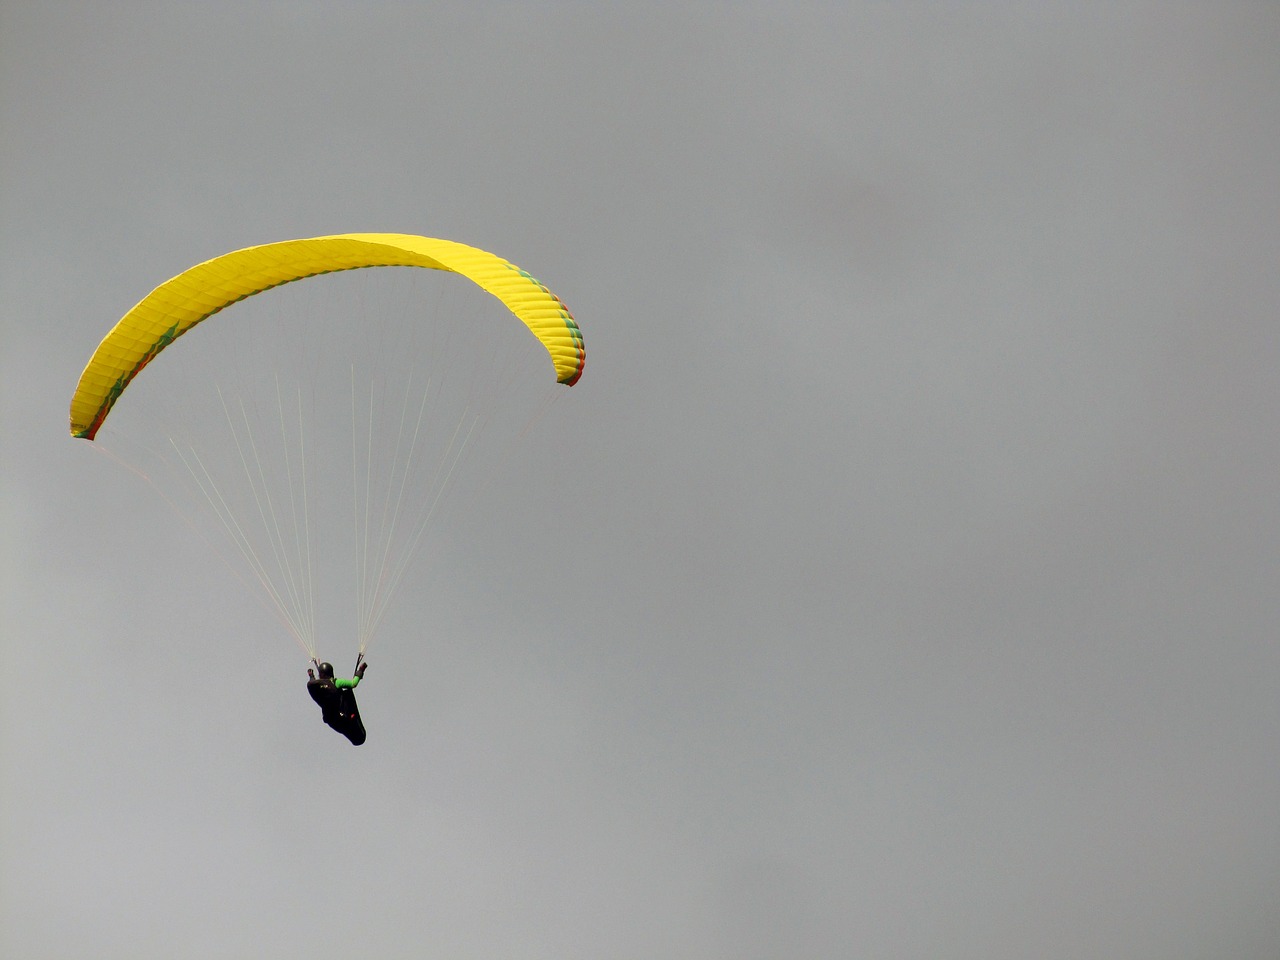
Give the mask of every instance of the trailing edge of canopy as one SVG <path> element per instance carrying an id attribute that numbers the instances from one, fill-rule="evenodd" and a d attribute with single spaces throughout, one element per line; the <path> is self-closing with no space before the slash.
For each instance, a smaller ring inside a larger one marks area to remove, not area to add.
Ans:
<path id="1" fill-rule="evenodd" d="M 81 376 L 69 410 L 71 435 L 92 440 L 119 396 L 138 373 L 167 346 L 192 327 L 231 304 L 281 284 L 331 272 L 375 266 L 414 266 L 460 273 L 503 302 L 548 350 L 559 382 L 571 386 L 581 377 L 585 356 L 582 334 L 566 306 L 533 276 L 494 254 L 453 241 L 401 234 L 345 234 L 259 245 L 231 252 L 195 266 L 159 286 L 127 313 L 101 342 Z"/>

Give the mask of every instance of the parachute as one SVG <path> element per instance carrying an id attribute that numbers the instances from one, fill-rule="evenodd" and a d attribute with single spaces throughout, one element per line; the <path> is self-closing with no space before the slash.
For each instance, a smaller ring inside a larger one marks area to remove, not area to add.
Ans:
<path id="1" fill-rule="evenodd" d="M 121 393 L 149 362 L 183 333 L 234 302 L 288 282 L 337 271 L 378 266 L 415 266 L 459 273 L 500 299 L 546 348 L 554 363 L 558 382 L 572 386 L 580 378 L 586 354 L 579 328 L 564 304 L 532 276 L 491 253 L 453 241 L 398 234 L 345 234 L 261 245 L 238 250 L 197 265 L 156 288 L 121 319 L 96 350 L 83 373 L 69 409 L 72 436 L 92 440 Z"/>
<path id="2" fill-rule="evenodd" d="M 193 267 L 155 288 L 113 327 L 86 365 L 70 405 L 70 430 L 145 479 L 203 534 L 244 581 L 260 585 L 262 597 L 310 658 L 317 655 L 318 634 L 347 629 L 326 625 L 350 616 L 361 654 L 379 626 L 449 489 L 481 490 L 461 466 L 499 430 L 489 424 L 509 413 L 513 422 L 486 469 L 510 468 L 511 452 L 552 401 L 581 377 L 585 356 L 582 334 L 564 303 L 528 273 L 496 255 L 453 241 L 401 234 L 357 233 L 278 242 L 233 251 Z M 356 569 L 353 614 L 328 615 L 346 591 L 323 576 L 340 562 Z M 276 312 L 293 297 L 302 303 L 289 317 Z M 156 359 L 183 335 L 191 341 Z M 476 286 L 497 299 L 473 296 Z M 427 268 L 387 271 L 365 267 Z M 455 290 L 459 303 L 443 302 Z"/>

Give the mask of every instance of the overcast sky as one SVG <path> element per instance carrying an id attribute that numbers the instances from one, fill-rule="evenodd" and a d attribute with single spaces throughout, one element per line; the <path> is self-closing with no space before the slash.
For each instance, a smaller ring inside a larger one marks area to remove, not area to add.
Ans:
<path id="1" fill-rule="evenodd" d="M 1275 958 L 1280 952 L 1280 667 L 1279 622 L 1280 8 L 1271 3 L 1033 4 L 109 3 L 8 0 L 0 5 L 0 560 L 5 691 L 0 736 L 0 955 L 18 958 L 767 958 Z M 67 405 L 84 362 L 111 325 L 154 285 L 195 263 L 249 244 L 346 231 L 395 231 L 451 238 L 495 251 L 545 280 L 576 313 L 589 348 L 585 377 L 549 414 L 515 484 L 498 484 L 403 593 L 359 695 L 369 741 L 357 750 L 323 727 L 302 686 L 305 659 L 254 598 L 131 475 L 67 434 Z"/>

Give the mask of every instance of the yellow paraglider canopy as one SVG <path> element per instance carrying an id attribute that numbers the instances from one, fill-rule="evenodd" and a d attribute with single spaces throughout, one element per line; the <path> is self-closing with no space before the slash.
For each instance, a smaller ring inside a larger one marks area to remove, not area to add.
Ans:
<path id="1" fill-rule="evenodd" d="M 114 404 L 131 380 L 161 351 L 190 328 L 234 302 L 285 283 L 325 273 L 373 266 L 413 266 L 460 273 L 503 302 L 545 347 L 553 361 L 558 382 L 571 386 L 581 377 L 585 356 L 583 338 L 570 312 L 556 296 L 526 272 L 494 254 L 453 241 L 401 234 L 357 233 L 280 242 L 240 249 L 194 266 L 156 288 L 123 317 L 100 344 L 82 374 L 70 408 L 71 435 L 92 440 Z"/>

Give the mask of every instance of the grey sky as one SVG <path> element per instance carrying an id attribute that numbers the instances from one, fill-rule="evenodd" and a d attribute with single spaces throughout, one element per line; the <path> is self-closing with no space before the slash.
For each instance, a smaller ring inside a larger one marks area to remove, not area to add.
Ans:
<path id="1" fill-rule="evenodd" d="M 10 3 L 0 6 L 0 268 L 4 697 L 0 794 L 0 955 L 27 958 L 415 957 L 624 958 L 1273 958 L 1280 950 L 1280 649 L 1277 645 L 1280 184 L 1280 11 L 1273 4 L 856 4 L 824 6 L 685 4 Z M 356 751 L 323 728 L 301 689 L 302 657 L 261 608 L 130 476 L 66 435 L 66 406 L 83 362 L 112 323 L 155 284 L 200 260 L 252 243 L 360 229 L 446 236 L 499 252 L 545 280 L 573 308 L 588 341 L 587 374 L 543 425 L 517 485 L 500 486 L 399 603 L 360 695 L 370 740 Z"/>

